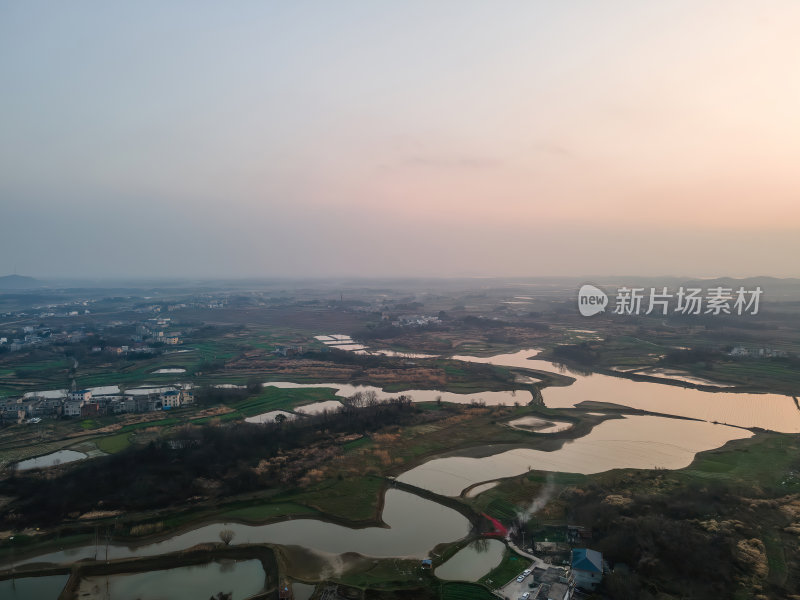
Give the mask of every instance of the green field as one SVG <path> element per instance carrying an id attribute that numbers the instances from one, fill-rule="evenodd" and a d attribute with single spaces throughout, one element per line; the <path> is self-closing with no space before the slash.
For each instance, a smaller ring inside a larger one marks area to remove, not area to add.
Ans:
<path id="1" fill-rule="evenodd" d="M 503 522 L 509 522 L 515 518 L 518 508 L 516 505 L 501 498 L 496 498 L 490 502 L 486 510 L 487 514 Z"/>
<path id="2" fill-rule="evenodd" d="M 496 600 L 497 597 L 485 588 L 476 584 L 454 582 L 444 584 L 442 587 L 441 600 Z"/>
<path id="3" fill-rule="evenodd" d="M 519 555 L 507 549 L 500 564 L 489 573 L 480 579 L 480 583 L 495 589 L 499 588 L 513 579 L 529 566 L 530 560 Z"/>
<path id="4" fill-rule="evenodd" d="M 691 480 L 721 481 L 730 486 L 749 489 L 756 485 L 764 490 L 775 493 L 800 493 L 800 479 L 797 474 L 800 464 L 800 440 L 794 435 L 771 433 L 763 433 L 751 438 L 730 443 L 721 449 L 700 453 L 688 468 L 674 472 L 675 476 Z"/>
<path id="5" fill-rule="evenodd" d="M 203 417 L 190 420 L 194 424 L 198 425 L 212 421 L 218 421 L 222 422 L 239 419 L 277 410 L 291 411 L 298 406 L 320 402 L 339 399 L 332 388 L 308 388 L 284 389 L 268 386 L 254 396 L 228 405 L 234 411 L 224 414 L 211 417 Z"/>
<path id="6" fill-rule="evenodd" d="M 125 433 L 135 431 L 139 429 L 154 427 L 162 427 L 171 426 L 180 423 L 182 419 L 176 418 L 167 418 L 154 421 L 149 421 L 126 425 L 120 430 Z"/>
<path id="7" fill-rule="evenodd" d="M 288 515 L 296 516 L 317 514 L 317 511 L 300 504 L 288 502 L 289 503 L 264 503 L 246 507 L 232 509 L 221 512 L 218 516 L 222 518 L 252 522 L 262 522 L 279 517 L 284 517 Z"/>
<path id="8" fill-rule="evenodd" d="M 301 405 L 339 399 L 332 388 L 305 388 L 285 389 L 267 386 L 255 396 L 230 405 L 241 414 L 245 416 L 251 416 L 275 410 L 290 410 Z"/>
<path id="9" fill-rule="evenodd" d="M 703 370 L 693 370 L 692 372 L 702 377 L 714 378 L 723 381 L 751 386 L 764 387 L 765 382 L 769 382 L 770 386 L 787 391 L 787 393 L 796 393 L 800 386 L 800 371 L 794 366 L 781 359 L 764 359 L 760 360 L 741 360 L 713 363 L 712 368 Z"/>
<path id="10" fill-rule="evenodd" d="M 328 480 L 296 495 L 282 496 L 281 500 L 291 500 L 315 508 L 322 512 L 349 520 L 357 521 L 374 519 L 378 518 L 378 505 L 383 487 L 385 483 L 381 477 L 364 476 L 362 477 L 346 477 Z"/>
<path id="11" fill-rule="evenodd" d="M 767 556 L 769 571 L 768 577 L 770 582 L 780 585 L 785 583 L 788 573 L 784 544 L 777 533 L 769 532 L 763 539 Z"/>
<path id="12" fill-rule="evenodd" d="M 95 440 L 95 442 L 98 448 L 105 453 L 112 454 L 119 452 L 130 446 L 130 433 L 121 433 L 115 435 L 103 437 Z"/>

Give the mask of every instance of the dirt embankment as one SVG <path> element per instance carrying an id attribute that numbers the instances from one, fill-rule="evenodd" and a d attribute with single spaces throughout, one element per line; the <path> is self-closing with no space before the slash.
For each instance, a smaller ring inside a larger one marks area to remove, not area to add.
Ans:
<path id="1" fill-rule="evenodd" d="M 421 365 L 404 365 L 398 368 L 388 367 L 372 367 L 364 368 L 358 365 L 345 364 L 323 361 L 294 359 L 276 360 L 263 359 L 256 356 L 244 356 L 226 364 L 225 370 L 233 374 L 258 376 L 264 379 L 343 383 L 367 383 L 382 387 L 399 384 L 411 387 L 434 388 L 445 385 L 448 381 L 447 373 L 441 368 Z"/>

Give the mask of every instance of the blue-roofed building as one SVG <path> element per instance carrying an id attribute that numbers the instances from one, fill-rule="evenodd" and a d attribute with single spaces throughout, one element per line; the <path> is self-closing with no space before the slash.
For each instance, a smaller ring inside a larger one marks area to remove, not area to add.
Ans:
<path id="1" fill-rule="evenodd" d="M 76 391 L 71 391 L 68 395 L 68 400 L 81 403 L 82 404 L 90 401 L 92 397 L 92 392 L 88 389 L 84 389 Z"/>
<path id="2" fill-rule="evenodd" d="M 576 586 L 586 590 L 594 590 L 597 585 L 601 582 L 603 573 L 603 559 L 601 553 L 594 550 L 582 548 L 576 548 L 572 550 L 571 561 L 572 571 Z"/>

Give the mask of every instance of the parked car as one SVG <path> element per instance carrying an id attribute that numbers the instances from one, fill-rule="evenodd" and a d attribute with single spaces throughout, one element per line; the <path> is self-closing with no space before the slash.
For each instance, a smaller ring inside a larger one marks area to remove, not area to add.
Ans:
<path id="1" fill-rule="evenodd" d="M 519 575 L 516 579 L 517 582 L 522 582 L 525 578 L 525 576 L 523 575 Z"/>

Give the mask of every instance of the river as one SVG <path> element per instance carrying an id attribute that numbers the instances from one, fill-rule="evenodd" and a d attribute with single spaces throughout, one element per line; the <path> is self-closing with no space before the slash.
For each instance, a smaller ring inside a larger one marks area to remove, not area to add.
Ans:
<path id="1" fill-rule="evenodd" d="M 390 527 L 371 527 L 355 529 L 315 519 L 303 518 L 256 526 L 224 522 L 209 524 L 176 535 L 163 541 L 137 546 L 110 544 L 108 551 L 108 559 L 155 555 L 182 550 L 203 543 L 218 542 L 220 530 L 229 529 L 236 533 L 232 543 L 270 543 L 286 545 L 300 545 L 317 551 L 336 554 L 351 552 L 377 557 L 426 557 L 431 549 L 439 543 L 456 541 L 465 537 L 470 529 L 469 521 L 459 513 L 449 508 L 400 490 L 390 489 L 386 493 L 382 519 Z M 106 559 L 105 546 L 90 545 L 48 553 L 22 562 L 70 563 L 97 555 L 97 559 Z"/>
<path id="2" fill-rule="evenodd" d="M 598 374 L 584 375 L 569 370 L 568 375 L 575 378 L 575 382 L 568 386 L 553 386 L 545 388 L 542 393 L 545 404 L 550 408 L 571 408 L 585 401 L 605 402 L 648 411 L 697 419 L 742 427 L 755 427 L 779 432 L 800 433 L 800 411 L 791 397 L 777 394 L 741 393 L 725 391 L 711 392 L 665 384 L 634 381 L 620 377 Z M 482 363 L 555 372 L 560 372 L 560 367 L 552 362 L 533 358 L 540 352 L 534 348 L 513 353 L 496 355 L 490 357 L 454 356 L 453 359 Z"/>
<path id="3" fill-rule="evenodd" d="M 709 392 L 656 383 L 636 382 L 612 376 L 571 374 L 577 381 L 568 387 L 547 387 L 542 391 L 545 404 L 552 408 L 572 408 L 584 401 L 605 402 L 688 419 L 649 415 L 630 415 L 601 422 L 585 437 L 566 442 L 560 449 L 550 452 L 528 449 L 516 449 L 478 459 L 463 457 L 436 458 L 401 475 L 398 479 L 447 495 L 455 495 L 474 483 L 520 474 L 532 469 L 593 474 L 615 468 L 682 468 L 690 463 L 697 452 L 720 447 L 727 441 L 752 436 L 744 427 L 756 427 L 785 432 L 800 432 L 800 413 L 790 397 L 773 394 L 741 394 L 729 392 Z M 139 546 L 110 545 L 109 558 L 154 555 L 184 549 L 200 543 L 217 541 L 220 530 L 227 527 L 235 532 L 234 543 L 256 542 L 303 546 L 324 553 L 341 554 L 349 551 L 376 557 L 425 557 L 436 544 L 463 539 L 469 532 L 469 523 L 461 514 L 438 504 L 392 488 L 387 492 L 382 518 L 389 527 L 350 528 L 314 519 L 297 519 L 257 526 L 218 522 L 178 534 L 166 540 Z M 481 401 L 491 404 L 529 403 L 533 397 L 527 390 L 457 394 L 433 390 L 411 390 L 403 392 L 416 400 L 466 403 Z M 558 365 L 534 358 L 537 350 L 525 350 L 489 357 L 457 356 L 453 358 L 474 362 L 558 372 Z M 269 381 L 266 385 L 285 388 L 320 387 L 334 388 L 338 396 L 345 397 L 359 391 L 375 391 L 381 398 L 396 396 L 375 387 L 340 384 L 301 384 Z M 36 558 L 36 562 L 70 562 L 95 556 L 94 545 L 48 553 Z M 106 556 L 102 546 L 97 552 L 98 559 Z M 464 553 L 465 564 L 476 557 Z"/>

